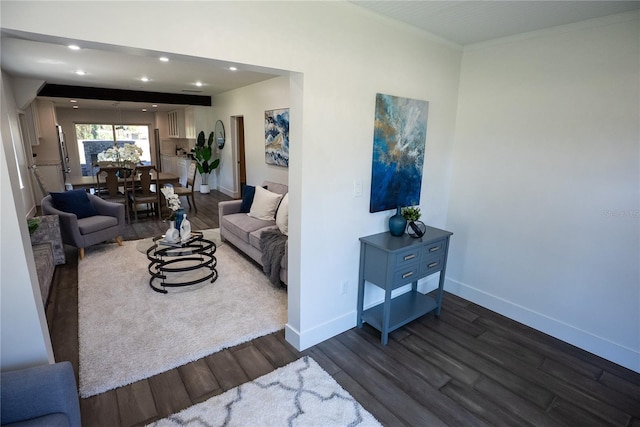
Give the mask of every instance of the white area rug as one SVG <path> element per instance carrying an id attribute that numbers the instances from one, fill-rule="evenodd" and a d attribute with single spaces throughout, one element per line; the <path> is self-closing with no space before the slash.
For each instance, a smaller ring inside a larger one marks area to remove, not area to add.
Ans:
<path id="1" fill-rule="evenodd" d="M 282 329 L 287 319 L 287 296 L 284 290 L 274 288 L 259 268 L 246 260 L 228 246 L 219 247 L 216 252 L 218 279 L 198 289 L 178 293 L 160 294 L 149 288 L 148 258 L 136 249 L 137 241 L 126 241 L 123 247 L 112 244 L 97 245 L 87 249 L 85 259 L 79 262 L 79 370 L 80 396 L 87 397 L 149 377 L 195 360 L 218 351 Z"/>
<path id="2" fill-rule="evenodd" d="M 298 426 L 302 427 L 373 426 L 381 426 L 373 416 L 366 410 L 310 357 L 305 357 L 288 365 L 224 393 L 150 425 L 157 427 L 184 426 Z"/>

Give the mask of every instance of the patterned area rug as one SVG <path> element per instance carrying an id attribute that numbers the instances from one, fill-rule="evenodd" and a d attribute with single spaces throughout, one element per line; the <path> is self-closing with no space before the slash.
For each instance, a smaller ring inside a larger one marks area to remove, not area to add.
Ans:
<path id="1" fill-rule="evenodd" d="M 226 244 L 216 250 L 218 279 L 199 288 L 161 295 L 150 288 L 147 256 L 137 251 L 138 241 L 125 241 L 123 248 L 113 244 L 97 245 L 87 248 L 85 259 L 79 262 L 78 270 L 79 354 L 79 390 L 83 398 L 138 381 L 198 359 L 221 350 L 282 329 L 287 319 L 287 295 L 284 290 L 274 288 L 258 266 L 252 264 Z"/>
<path id="2" fill-rule="evenodd" d="M 381 426 L 375 418 L 367 411 L 310 357 L 305 357 L 288 365 L 240 386 L 150 425 L 156 427 L 187 426 L 259 426 L 263 427 L 272 426 L 332 426 Z"/>

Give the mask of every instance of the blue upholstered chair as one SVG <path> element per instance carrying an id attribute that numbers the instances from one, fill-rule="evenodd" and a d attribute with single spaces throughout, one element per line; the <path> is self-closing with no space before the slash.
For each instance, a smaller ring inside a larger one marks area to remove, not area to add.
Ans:
<path id="1" fill-rule="evenodd" d="M 62 426 L 81 427 L 81 418 L 78 394 L 73 368 L 70 362 L 62 362 L 49 365 L 44 365 L 15 371 L 3 372 L 0 379 L 1 387 L 1 397 L 0 401 L 1 413 L 0 421 L 2 425 L 37 426 L 45 426 L 49 427 Z"/>
<path id="2" fill-rule="evenodd" d="M 84 248 L 113 238 L 121 246 L 125 223 L 125 208 L 123 204 L 108 202 L 94 195 L 87 193 L 83 190 L 75 190 L 62 193 L 52 193 L 44 198 L 41 203 L 41 208 L 44 215 L 58 215 L 63 243 L 78 247 L 80 260 L 84 258 Z"/>

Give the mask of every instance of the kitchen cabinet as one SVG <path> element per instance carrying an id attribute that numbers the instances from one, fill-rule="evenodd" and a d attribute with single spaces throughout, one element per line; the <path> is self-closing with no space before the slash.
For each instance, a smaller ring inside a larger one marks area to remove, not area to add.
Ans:
<path id="1" fill-rule="evenodd" d="M 161 154 L 161 161 L 162 171 L 176 175 L 180 175 L 178 173 L 177 159 L 178 160 L 177 156 L 165 154 Z"/>
<path id="2" fill-rule="evenodd" d="M 188 169 L 191 159 L 187 156 L 178 156 L 166 154 L 162 154 L 161 159 L 162 171 L 176 175 L 179 177 L 179 181 L 181 185 L 186 187 L 188 174 Z M 200 174 L 196 172 L 196 179 L 194 187 L 194 191 L 198 191 L 202 180 Z"/>
<path id="3" fill-rule="evenodd" d="M 191 106 L 184 109 L 185 118 L 185 133 L 187 139 L 196 139 L 199 132 L 204 131 L 206 139 L 208 137 L 209 133 L 213 131 L 214 127 L 213 113 L 211 107 Z"/>
<path id="4" fill-rule="evenodd" d="M 176 158 L 176 174 L 180 177 L 179 181 L 182 186 L 186 188 L 188 168 L 190 161 L 191 160 L 183 156 L 182 156 Z"/>
<path id="5" fill-rule="evenodd" d="M 451 232 L 427 226 L 424 237 L 417 239 L 405 234 L 401 236 L 393 236 L 388 232 L 381 233 L 361 238 L 360 263 L 358 289 L 357 324 L 361 329 L 364 321 L 381 332 L 381 341 L 383 345 L 387 344 L 390 332 L 432 311 L 439 317 L 440 313 L 449 242 Z M 385 301 L 364 311 L 364 302 L 365 280 L 385 291 Z M 440 272 L 439 285 L 435 298 L 417 291 L 418 279 Z M 411 290 L 405 294 L 392 298 L 392 291 L 410 283 L 412 284 Z"/>
<path id="6" fill-rule="evenodd" d="M 174 110 L 167 113 L 168 135 L 171 138 L 186 138 L 185 121 L 185 114 L 184 110 Z"/>

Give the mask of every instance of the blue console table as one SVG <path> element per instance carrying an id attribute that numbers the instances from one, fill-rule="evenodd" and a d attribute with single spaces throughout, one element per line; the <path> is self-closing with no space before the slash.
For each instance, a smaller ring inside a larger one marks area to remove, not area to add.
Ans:
<path id="1" fill-rule="evenodd" d="M 381 332 L 381 341 L 384 346 L 388 343 L 388 333 L 434 310 L 438 317 L 440 313 L 449 242 L 451 232 L 431 227 L 427 227 L 423 238 L 414 238 L 406 234 L 396 237 L 386 232 L 360 238 L 361 246 L 358 291 L 357 325 L 361 328 L 364 321 Z M 363 307 L 364 300 L 365 280 L 385 290 L 385 301 L 364 311 Z M 418 280 L 440 271 L 439 287 L 435 298 L 417 291 Z M 412 282 L 412 290 L 395 298 L 391 297 L 392 290 Z"/>

